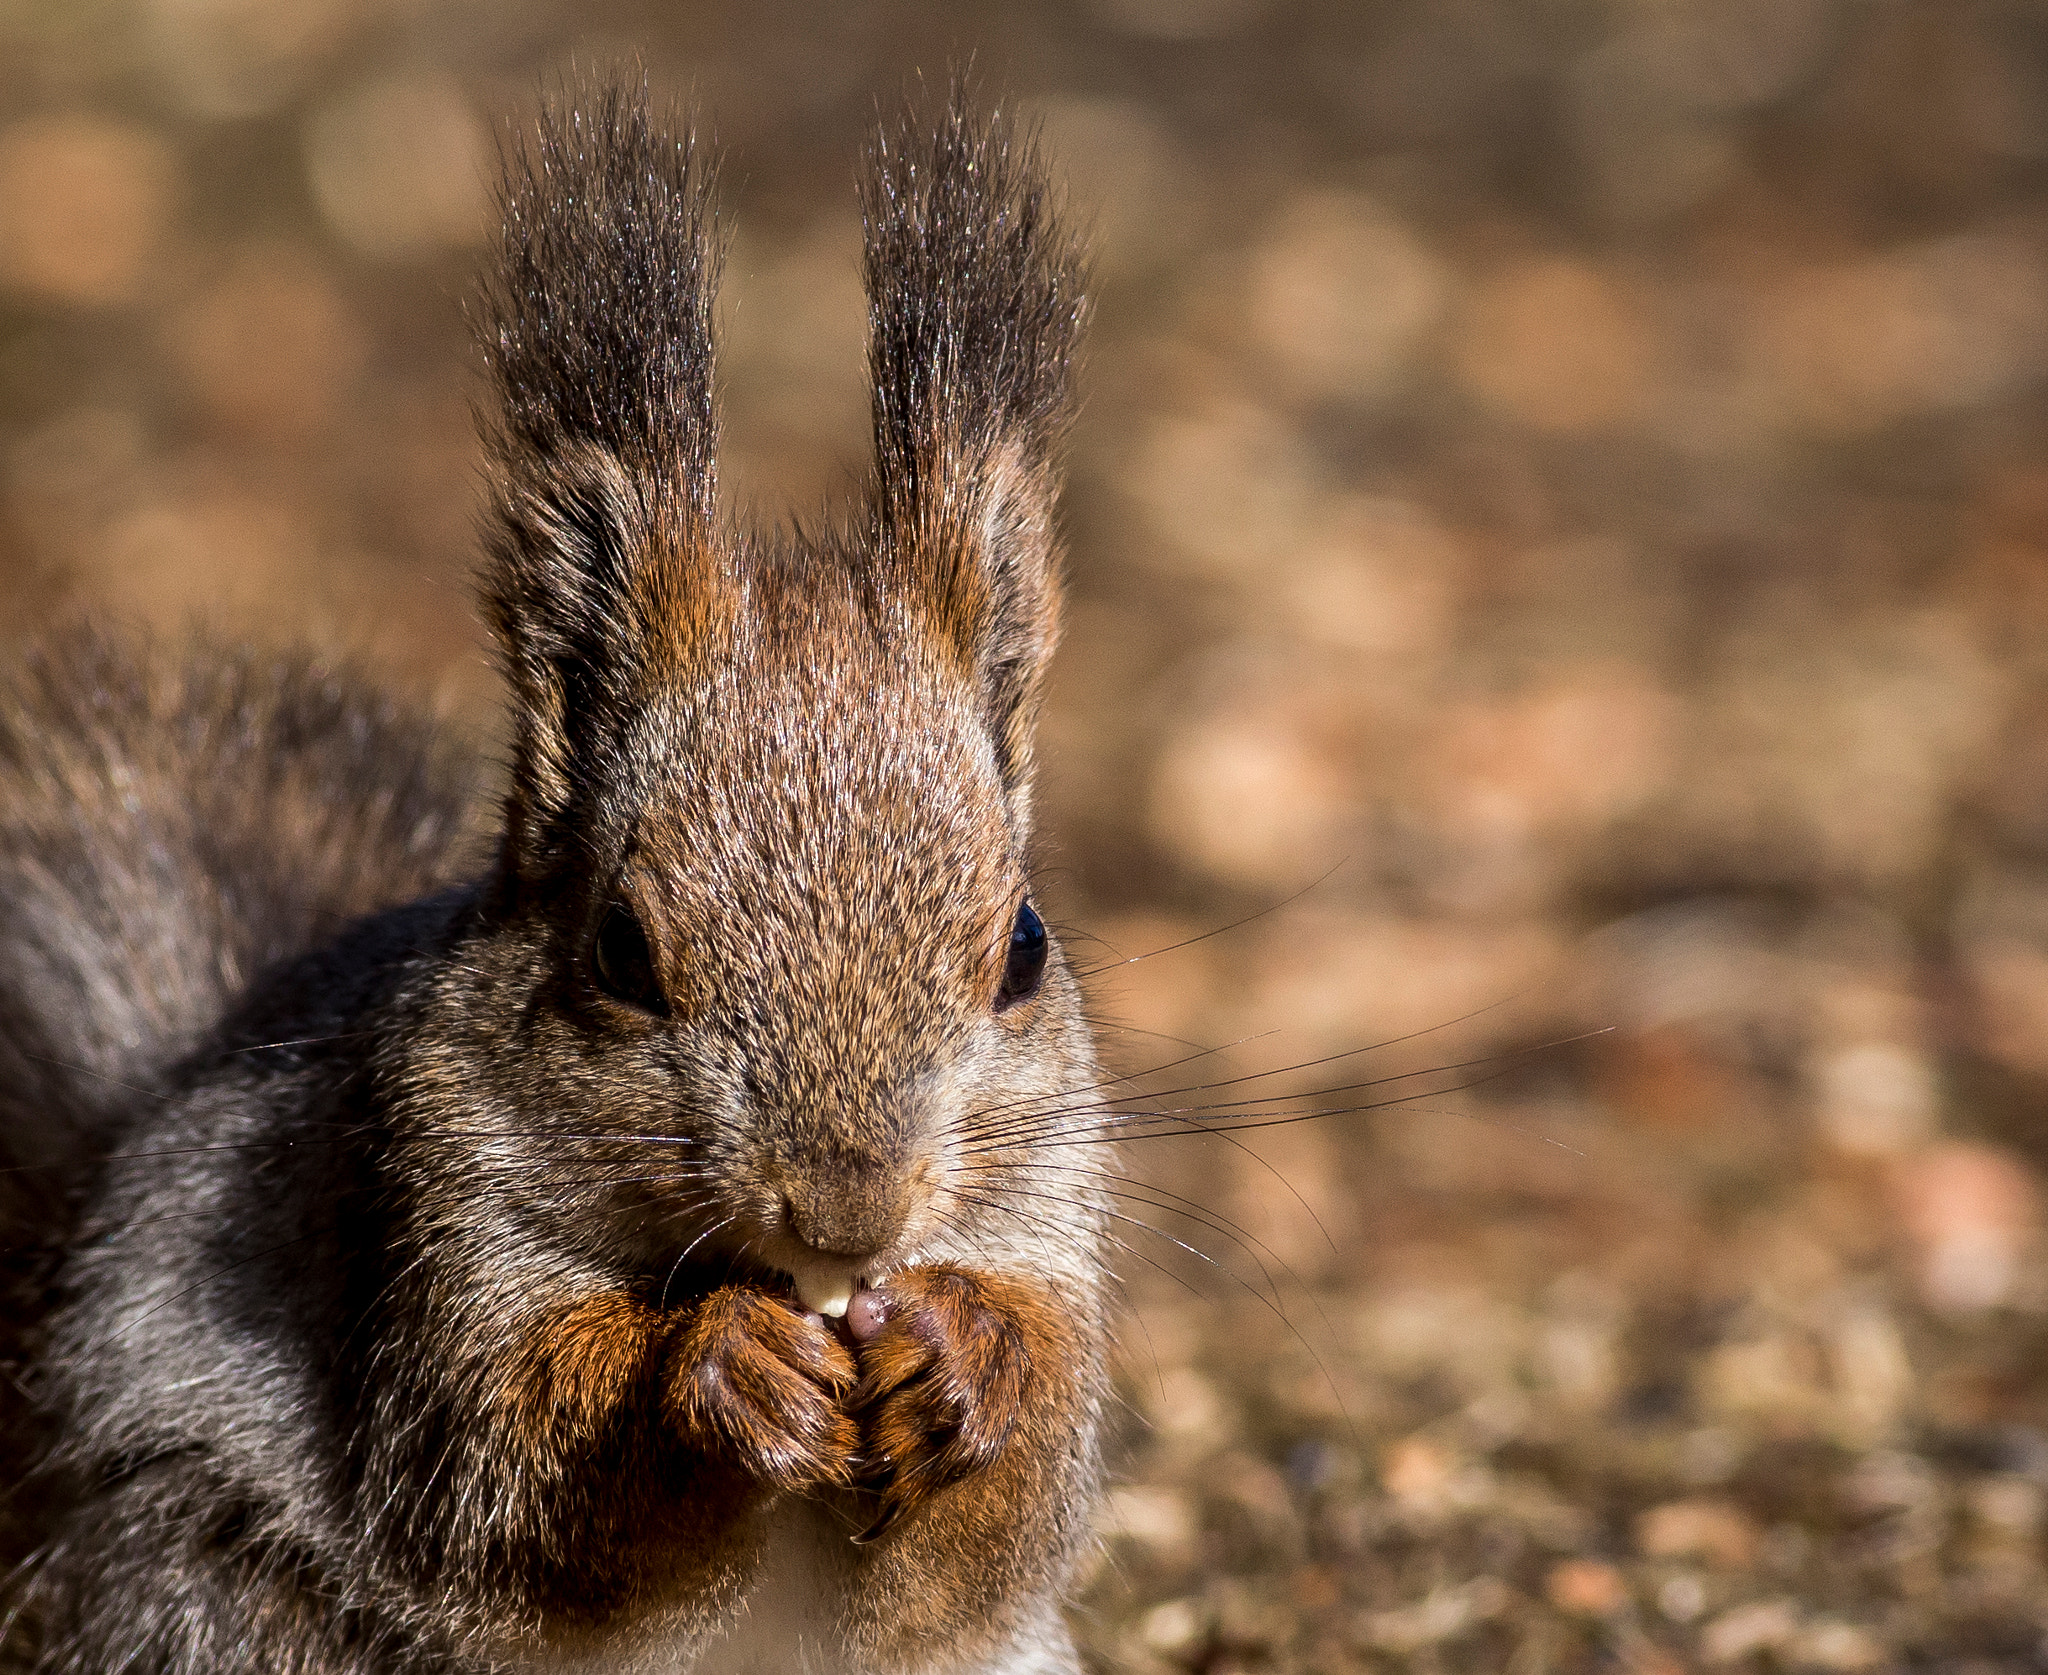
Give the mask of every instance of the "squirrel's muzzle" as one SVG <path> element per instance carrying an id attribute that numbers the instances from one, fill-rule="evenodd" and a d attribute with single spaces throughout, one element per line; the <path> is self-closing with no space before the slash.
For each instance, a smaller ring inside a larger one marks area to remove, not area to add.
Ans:
<path id="1" fill-rule="evenodd" d="M 783 1230 L 775 1260 L 791 1274 L 803 1305 L 829 1316 L 842 1315 L 861 1280 L 889 1268 L 907 1245 L 906 1232 L 926 1196 L 921 1169 L 915 1176 L 901 1168 L 839 1161 L 830 1167 L 786 1179 L 783 1190 Z"/>
<path id="2" fill-rule="evenodd" d="M 787 1230 L 811 1252 L 857 1266 L 898 1244 L 916 1208 L 919 1195 L 909 1174 L 900 1167 L 841 1164 L 826 1171 L 786 1180 L 783 1189 Z"/>

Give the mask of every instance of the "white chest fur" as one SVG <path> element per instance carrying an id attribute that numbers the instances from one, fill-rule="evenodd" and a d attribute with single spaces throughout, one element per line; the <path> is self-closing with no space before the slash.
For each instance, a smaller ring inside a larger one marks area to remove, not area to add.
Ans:
<path id="1" fill-rule="evenodd" d="M 728 1621 L 708 1634 L 659 1617 L 640 1623 L 607 1647 L 566 1657 L 545 1656 L 520 1661 L 521 1675 L 869 1675 L 848 1659 L 835 1625 L 836 1603 L 849 1575 L 842 1553 L 847 1543 L 846 1532 L 830 1526 L 829 1515 L 813 1504 L 792 1501 L 775 1514 L 747 1597 Z"/>
<path id="2" fill-rule="evenodd" d="M 849 1540 L 846 1531 L 828 1527 L 828 1515 L 817 1507 L 799 1503 L 774 1522 L 753 1588 L 737 1619 L 698 1650 L 693 1660 L 672 1667 L 689 1670 L 691 1675 L 859 1675 L 857 1666 L 848 1661 L 833 1622 L 836 1602 L 848 1571 L 840 1557 Z"/>
<path id="3" fill-rule="evenodd" d="M 853 1577 L 848 1530 L 814 1502 L 792 1501 L 776 1511 L 747 1598 L 729 1620 L 708 1634 L 656 1620 L 606 1648 L 569 1659 L 537 1659 L 519 1664 L 521 1675 L 889 1675 L 851 1657 L 837 1629 L 838 1605 Z M 930 1675 L 1072 1675 L 1080 1666 L 1058 1608 L 1046 1601 L 1008 1649 L 967 1663 L 930 1665 Z"/>

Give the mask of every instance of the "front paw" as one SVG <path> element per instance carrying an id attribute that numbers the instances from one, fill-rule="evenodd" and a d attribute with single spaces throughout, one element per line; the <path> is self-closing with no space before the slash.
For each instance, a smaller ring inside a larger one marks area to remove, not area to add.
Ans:
<path id="1" fill-rule="evenodd" d="M 826 1330 L 776 1298 L 750 1288 L 727 1285 L 701 1300 L 669 1348 L 665 1385 L 672 1416 L 686 1437 L 702 1450 L 732 1462 L 763 1483 L 785 1491 L 852 1483 L 859 1435 L 843 1401 L 856 1379 L 852 1355 Z"/>
<path id="2" fill-rule="evenodd" d="M 1054 1329 L 1051 1304 L 1038 1293 L 1012 1280 L 947 1265 L 899 1273 L 879 1292 L 883 1322 L 860 1346 L 861 1379 L 848 1403 L 864 1429 L 865 1482 L 883 1501 L 882 1516 L 867 1533 L 869 1540 L 941 1488 L 996 1463 L 1022 1421 L 1035 1378 L 1033 1345 Z"/>

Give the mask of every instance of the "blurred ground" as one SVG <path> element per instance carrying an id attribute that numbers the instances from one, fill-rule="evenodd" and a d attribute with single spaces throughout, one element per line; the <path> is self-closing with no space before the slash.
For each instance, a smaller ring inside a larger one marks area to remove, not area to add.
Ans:
<path id="1" fill-rule="evenodd" d="M 0 635 L 82 607 L 346 648 L 482 725 L 493 694 L 465 591 L 475 486 L 461 302 L 483 230 L 493 124 L 530 104 L 541 73 L 639 51 L 660 87 L 695 87 L 728 145 L 737 234 L 725 313 L 729 479 L 766 514 L 836 492 L 864 445 L 851 155 L 877 95 L 961 55 L 1039 114 L 1099 227 L 1101 299 L 1068 503 L 1076 603 L 1046 741 L 1050 903 L 1095 979 L 1111 1052 L 1130 1070 L 1239 1040 L 1148 1085 L 1178 1088 L 1410 1037 L 1283 1083 L 1304 1094 L 1609 1030 L 1568 1046 L 1258 1112 L 1411 1102 L 1217 1141 L 1133 1145 L 1127 1350 L 1108 1540 L 1080 1616 L 1096 1663 L 1126 1670 L 2026 1670 L 2048 1666 L 2048 1244 L 2048 7 L 2000 0 L 1093 0 L 1071 5 L 572 5 L 526 0 L 0 0 Z M 1263 1081 L 1141 1108 L 1269 1093 Z"/>

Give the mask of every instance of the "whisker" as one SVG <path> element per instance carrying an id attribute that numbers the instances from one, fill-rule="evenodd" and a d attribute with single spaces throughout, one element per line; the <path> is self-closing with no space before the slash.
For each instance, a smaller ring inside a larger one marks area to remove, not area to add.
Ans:
<path id="1" fill-rule="evenodd" d="M 580 1187 L 653 1183 L 684 1185 L 697 1181 L 717 1178 L 715 1171 L 705 1166 L 690 1171 L 632 1176 L 591 1175 L 571 1180 L 547 1180 L 540 1183 L 552 1189 L 571 1189 Z M 89 1222 L 82 1231 L 85 1238 L 101 1238 L 142 1227 L 180 1220 L 227 1216 L 236 1212 L 227 1208 L 213 1207 L 202 1209 L 160 1213 L 113 1222 Z M 593 1213 L 612 1215 L 658 1211 L 667 1213 L 692 1208 L 714 1195 L 701 1189 L 687 1199 L 651 1206 L 644 1202 L 594 1207 Z M 527 1166 L 510 1165 L 478 1171 L 478 1178 L 489 1180 L 518 1180 L 529 1171 Z"/>
<path id="2" fill-rule="evenodd" d="M 1076 973 L 1083 978 L 1091 978 L 1103 972 L 1134 964 L 1188 947 L 1224 934 L 1282 910 L 1318 888 L 1350 861 L 1346 855 L 1324 873 L 1286 898 L 1230 923 L 1141 955 L 1123 958 Z"/>
<path id="3" fill-rule="evenodd" d="M 1269 1298 L 1232 1269 L 1199 1248 L 1141 1220 L 1105 1211 L 1117 1220 L 1158 1238 L 1206 1264 L 1255 1299 L 1277 1319 L 1303 1348 L 1330 1389 L 1339 1411 L 1356 1442 L 1359 1434 L 1332 1374 L 1312 1344 L 1288 1316 L 1279 1302 Z M 1102 1236 L 1109 1242 L 1135 1256 L 1142 1255 L 1106 1230 Z M 1152 1266 L 1175 1278 L 1158 1263 L 1152 1262 Z M 1051 1195 L 1033 1194 L 1034 1198 Z"/>
<path id="4" fill-rule="evenodd" d="M 697 1145 L 700 1140 L 691 1136 L 635 1133 L 628 1131 L 585 1131 L 562 1129 L 447 1129 L 410 1132 L 394 1131 L 372 1123 L 349 1125 L 328 1123 L 344 1131 L 328 1136 L 297 1135 L 273 1140 L 213 1143 L 139 1151 L 102 1153 L 90 1159 L 96 1163 L 125 1163 L 210 1153 L 269 1151 L 344 1145 L 368 1138 L 381 1146 L 422 1146 L 478 1140 L 535 1141 L 546 1143 Z M 0 1167 L 0 1175 L 74 1168 L 74 1162 L 54 1162 Z"/>
<path id="5" fill-rule="evenodd" d="M 223 1057 L 297 1047 L 329 1044 L 372 1037 L 381 1032 L 374 1030 L 361 1030 L 335 1034 L 255 1043 L 218 1049 Z"/>
<path id="6" fill-rule="evenodd" d="M 1212 1301 L 1183 1276 L 1175 1273 L 1142 1252 L 1136 1250 L 1117 1238 L 1114 1234 L 1105 1231 L 1100 1234 L 1101 1239 L 1152 1267 L 1166 1278 L 1180 1285 L 1199 1300 Z M 1009 1214 L 1028 1223 L 1042 1220 L 1001 1201 L 954 1189 L 955 1197 L 960 1201 Z M 1085 1241 L 1077 1241 L 1084 1253 L 1092 1257 L 1092 1249 Z"/>
<path id="7" fill-rule="evenodd" d="M 321 1236 L 318 1232 L 304 1234 L 258 1251 L 225 1266 L 163 1299 L 132 1319 L 117 1331 L 116 1337 L 124 1336 L 154 1314 L 220 1278 L 254 1261 Z"/>
<path id="8" fill-rule="evenodd" d="M 1213 1127 L 1182 1118 L 1182 1126 L 1159 1128 L 1144 1133 L 1083 1136 L 1034 1142 L 1041 1149 L 1092 1144 L 1123 1144 L 1151 1138 L 1178 1138 L 1193 1133 L 1236 1134 L 1300 1122 L 1411 1105 L 1416 1101 L 1461 1092 L 1495 1081 L 1511 1073 L 1511 1067 L 1446 1088 L 1424 1090 L 1383 1100 L 1256 1120 L 1233 1119 Z M 1583 1158 L 1584 1154 L 1555 1138 L 1531 1132 L 1531 1137 Z"/>
<path id="9" fill-rule="evenodd" d="M 1039 1143 L 1036 1135 L 1057 1131 L 1045 1125 L 1062 1118 L 1097 1111 L 1123 1122 L 1179 1122 L 1211 1132 L 1234 1132 L 1242 1129 L 1199 1123 L 1193 1114 L 1214 1111 L 1236 1112 L 1241 1116 L 1257 1115 L 1259 1107 L 1285 1104 L 1289 1100 L 1314 1099 L 1396 1084 L 1401 1081 L 1448 1074 L 1491 1064 L 1509 1065 L 1531 1056 L 1612 1032 L 1613 1026 L 1605 1027 L 1511 1051 L 1347 1084 L 1338 1084 L 1298 1094 L 1279 1094 L 1181 1107 L 1121 1113 L 1095 1107 L 1077 1107 L 1038 1114 L 984 1136 L 979 1151 L 1002 1145 L 1018 1146 Z M 1153 1094 L 1153 1099 L 1242 1085 L 1287 1072 L 1273 1071 Z M 1414 1098 L 1479 1085 L 1509 1072 L 1505 1070 L 1452 1089 L 1422 1090 Z M 1348 1107 L 1341 1110 L 1301 1114 L 1281 1120 L 1300 1120 L 1311 1115 L 1334 1115 L 1368 1107 Z M 1340 1054 L 1291 1068 L 1304 1069 L 1353 1055 Z M 1150 1136 L 1125 1134 L 1122 1138 L 1142 1138 Z"/>
<path id="10" fill-rule="evenodd" d="M 1107 1195 L 1185 1217 L 1230 1239 L 1261 1265 L 1262 1273 L 1277 1298 L 1279 1290 L 1259 1253 L 1270 1256 L 1294 1284 L 1307 1291 L 1307 1283 L 1266 1241 L 1211 1208 L 1152 1183 L 1083 1165 L 1060 1165 L 1035 1161 L 999 1162 L 984 1167 L 1011 1170 L 1031 1169 L 1111 1183 L 1098 1188 Z"/>
<path id="11" fill-rule="evenodd" d="M 1341 1257 L 1341 1253 L 1313 1208 L 1294 1185 L 1267 1159 L 1241 1142 L 1231 1138 L 1221 1130 L 1210 1128 L 1202 1131 L 1215 1135 L 1263 1169 L 1294 1198 L 1315 1226 L 1334 1255 Z"/>
<path id="12" fill-rule="evenodd" d="M 1091 1030 L 1097 1032 L 1113 1030 L 1125 1034 L 1139 1035 L 1204 1052 L 1222 1050 L 1215 1048 L 1205 1048 L 1198 1042 L 1115 1020 L 1084 1008 L 1084 1015 Z"/>
<path id="13" fill-rule="evenodd" d="M 1033 1236 L 1039 1239 L 1043 1250 L 1043 1234 L 1046 1230 L 1065 1235 L 1068 1240 L 1109 1283 L 1114 1286 L 1125 1307 L 1137 1321 L 1146 1338 L 1155 1369 L 1159 1366 L 1156 1350 L 1152 1345 L 1151 1335 L 1139 1312 L 1125 1280 L 1112 1269 L 1099 1268 L 1092 1246 L 1069 1230 L 1052 1223 L 1047 1223 L 1041 1228 L 1033 1228 Z M 935 1205 L 931 1213 L 941 1225 L 954 1231 L 970 1242 L 960 1218 Z M 1025 1216 L 1027 1224 L 1037 1219 Z"/>
<path id="14" fill-rule="evenodd" d="M 1280 1300 L 1279 1288 L 1257 1252 L 1240 1237 L 1218 1224 L 1186 1211 L 1176 1211 L 1167 1206 L 1153 1204 L 1149 1206 L 1185 1216 L 1201 1225 L 1232 1239 L 1258 1267 L 1277 1304 Z M 1094 1213 L 1124 1224 L 1141 1228 L 1158 1236 L 1171 1239 L 1171 1235 L 1142 1220 L 1101 1206 Z M 1055 1193 L 1034 1191 L 1009 1185 L 991 1187 L 1008 1195 L 1053 1203 L 1069 1202 Z M 1147 1202 L 1133 1194 L 1119 1192 L 1108 1195 L 1138 1206 Z"/>
<path id="15" fill-rule="evenodd" d="M 1281 1295 L 1259 1252 L 1271 1257 L 1305 1298 L 1334 1342 L 1336 1334 L 1312 1285 L 1267 1242 L 1210 1207 L 1150 1182 L 1086 1165 L 1056 1165 L 1035 1158 L 1029 1162 L 997 1163 L 985 1167 L 1017 1169 L 1028 1168 L 1121 1184 L 1136 1191 L 1119 1191 L 1115 1185 L 1104 1189 L 1114 1195 L 1182 1216 L 1228 1236 L 1258 1263 L 1276 1299 Z M 1277 1168 L 1241 1143 L 1233 1142 L 1237 1149 L 1264 1165 L 1280 1185 L 1287 1189 L 1310 1219 L 1335 1257 L 1344 1256 L 1311 1206 Z M 1156 1195 L 1150 1201 L 1136 1197 L 1137 1191 Z"/>
<path id="16" fill-rule="evenodd" d="M 1054 1268 L 1050 1250 L 1046 1247 L 1044 1239 L 1044 1229 L 1040 1227 L 1030 1227 L 1031 1234 L 1039 1243 L 1045 1262 L 1046 1269 L 1049 1273 Z M 1070 1231 L 1070 1242 L 1080 1249 L 1083 1255 L 1087 1255 L 1086 1241 Z"/>
<path id="17" fill-rule="evenodd" d="M 25 1053 L 21 1055 L 30 1061 L 92 1078 L 136 1095 L 167 1102 L 172 1096 L 164 1091 L 136 1085 L 83 1065 L 37 1053 Z"/>
<path id="18" fill-rule="evenodd" d="M 1149 1075 L 1160 1074 L 1185 1064 L 1222 1053 L 1253 1040 L 1262 1039 L 1275 1032 L 1269 1031 L 1214 1047 L 1204 1048 L 1152 1068 L 1112 1077 L 1053 1094 L 1025 1096 L 1011 1101 L 979 1108 L 967 1114 L 954 1125 L 954 1133 L 972 1133 L 982 1119 L 1045 1100 L 1062 1100 L 1116 1086 Z"/>
<path id="19" fill-rule="evenodd" d="M 1459 1026 L 1520 998 L 1530 991 L 1524 989 L 1442 1022 L 1323 1058 L 1310 1060 L 1217 1083 L 1192 1085 L 1186 1088 L 1163 1090 L 1148 1097 L 1171 1097 L 1179 1093 L 1200 1091 L 1294 1073 L 1346 1058 L 1382 1050 Z M 1132 1072 L 1065 1093 L 1040 1097 L 1050 1099 L 1071 1098 L 1073 1093 L 1094 1091 L 1165 1071 L 1235 1047 L 1278 1031 L 1266 1031 L 1220 1047 L 1205 1049 L 1151 1068 Z M 984 1108 L 967 1116 L 958 1131 L 963 1132 L 979 1118 L 1031 1103 L 1031 1098 L 1026 1098 Z M 1567 1045 L 1572 1041 L 1588 1038 L 1581 1036 L 1546 1044 L 1530 1051 L 1545 1050 L 1549 1047 Z M 1608 1032 L 1604 1030 L 1587 1032 L 1589 1036 Z M 1412 1074 L 1426 1074 L 1430 1072 L 1416 1072 Z"/>
<path id="20" fill-rule="evenodd" d="M 1148 1091 L 1144 1097 L 1155 1100 L 1252 1084 L 1339 1062 L 1402 1043 L 1434 1031 L 1426 1030 L 1294 1064 L 1209 1082 Z M 1305 1096 L 1275 1095 L 1240 1103 L 1272 1103 L 1288 1097 L 1317 1097 L 1429 1075 L 1440 1074 L 1561 1047 L 1609 1031 L 1613 1026 L 1581 1035 L 1544 1042 L 1534 1047 L 1519 1049 L 1506 1053 L 1486 1055 L 1470 1060 L 1437 1065 L 1353 1084 L 1326 1088 Z M 1015 1120 L 1021 1124 L 1028 1124 L 1043 1117 L 1067 1114 L 1058 1110 L 1035 1112 Z M 1433 1029 L 1446 1028 L 1468 1020 L 1462 1017 Z M 1103 1083 L 1097 1086 L 1114 1086 L 1116 1081 L 1136 1079 L 1126 1077 Z M 963 1124 L 960 1132 L 974 1132 L 972 1125 Z M 976 1132 L 976 1137 L 986 1137 L 986 1130 Z M 1003 1125 L 996 1125 L 995 1132 L 1003 1132 Z M 1082 1110 L 1088 1107 L 1075 1107 L 1070 1110 Z"/>
<path id="21" fill-rule="evenodd" d="M 705 1228 L 681 1251 L 666 1276 L 658 1301 L 658 1309 L 665 1312 L 670 1287 L 692 1252 L 709 1237 L 738 1220 L 738 1213 L 734 1212 Z"/>

